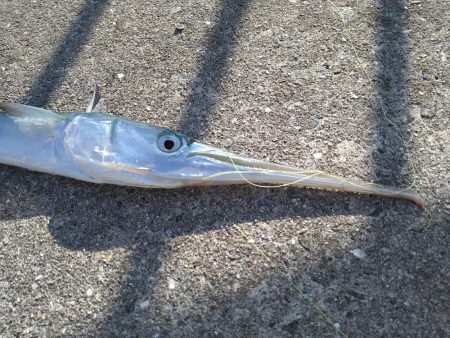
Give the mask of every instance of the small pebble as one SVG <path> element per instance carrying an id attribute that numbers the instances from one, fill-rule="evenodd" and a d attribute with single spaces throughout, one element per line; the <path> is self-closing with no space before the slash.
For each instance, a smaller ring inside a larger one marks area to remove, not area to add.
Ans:
<path id="1" fill-rule="evenodd" d="M 315 153 L 313 156 L 315 160 L 320 160 L 323 156 L 323 154 L 321 153 Z"/>
<path id="2" fill-rule="evenodd" d="M 174 31 L 173 35 L 176 36 L 182 34 L 185 29 L 185 26 L 181 24 L 177 24 Z"/>
<path id="3" fill-rule="evenodd" d="M 149 300 L 144 300 L 146 301 L 142 301 L 139 305 L 140 309 L 143 310 L 149 307 L 150 304 Z"/>
<path id="4" fill-rule="evenodd" d="M 38 286 L 36 283 L 33 283 L 31 286 L 32 289 L 35 290 L 39 287 Z"/>
<path id="5" fill-rule="evenodd" d="M 176 283 L 175 285 L 175 281 L 171 278 L 169 278 L 168 281 L 168 285 L 169 289 L 175 289 Z"/>
<path id="6" fill-rule="evenodd" d="M 422 118 L 426 118 L 430 119 L 434 117 L 436 113 L 434 110 L 425 108 L 422 108 L 420 113 Z"/>
<path id="7" fill-rule="evenodd" d="M 333 64 L 331 67 L 331 69 L 333 73 L 334 74 L 336 75 L 341 73 L 342 71 L 341 67 L 339 66 L 341 65 Z"/>
<path id="8" fill-rule="evenodd" d="M 365 252 L 360 249 L 354 249 L 349 252 L 359 259 L 364 260 L 368 257 L 367 256 Z"/>
<path id="9" fill-rule="evenodd" d="M 313 129 L 314 128 L 318 126 L 319 124 L 319 123 L 318 119 L 312 118 L 313 119 L 309 119 L 308 124 L 309 128 Z"/>
<path id="10" fill-rule="evenodd" d="M 89 297 L 91 297 L 93 294 L 92 288 L 91 290 L 90 288 L 86 291 L 86 295 Z"/>
<path id="11" fill-rule="evenodd" d="M 353 99 L 357 99 L 360 97 L 355 94 L 356 93 L 351 92 L 350 93 L 350 97 Z"/>
<path id="12" fill-rule="evenodd" d="M 267 30 L 262 32 L 261 35 L 265 37 L 272 37 L 273 35 L 273 31 L 270 29 Z"/>
<path id="13" fill-rule="evenodd" d="M 117 73 L 117 78 L 120 79 L 121 79 L 125 76 L 124 75 L 123 73 L 119 73 L 118 75 Z"/>

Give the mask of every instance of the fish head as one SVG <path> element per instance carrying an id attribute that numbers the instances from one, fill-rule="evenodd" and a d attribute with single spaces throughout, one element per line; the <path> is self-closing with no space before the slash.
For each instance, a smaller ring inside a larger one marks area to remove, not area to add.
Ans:
<path id="1" fill-rule="evenodd" d="M 278 170 L 285 171 L 286 168 L 254 159 L 235 154 L 219 148 L 202 143 L 180 133 L 168 129 L 152 126 L 138 127 L 134 126 L 126 132 L 119 131 L 110 149 L 115 153 L 116 163 L 125 164 L 120 168 L 138 176 L 146 182 L 145 187 L 175 188 L 189 186 L 245 183 L 246 179 L 243 174 L 250 175 L 257 173 L 267 176 L 268 172 L 274 173 Z"/>
<path id="2" fill-rule="evenodd" d="M 250 174 L 263 171 L 267 174 L 267 170 L 280 170 L 279 166 L 234 154 L 218 148 L 204 144 L 184 135 L 165 128 L 138 123 L 128 120 L 110 116 L 101 115 L 83 114 L 73 119 L 65 129 L 65 147 L 80 169 L 94 182 L 144 187 L 161 188 L 174 188 L 188 186 L 244 183 L 246 180 L 241 173 Z"/>

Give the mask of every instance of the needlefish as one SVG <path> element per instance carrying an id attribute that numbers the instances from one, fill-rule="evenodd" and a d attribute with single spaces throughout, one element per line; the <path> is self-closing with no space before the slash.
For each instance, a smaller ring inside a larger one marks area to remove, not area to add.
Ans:
<path id="1" fill-rule="evenodd" d="M 389 187 L 367 182 L 346 179 L 317 171 L 303 170 L 239 155 L 201 143 L 189 137 L 162 127 L 144 124 L 116 116 L 100 113 L 93 110 L 100 98 L 97 85 L 86 112 L 78 113 L 56 113 L 52 111 L 16 103 L 0 103 L 0 114 L 0 163 L 21 167 L 35 171 L 64 176 L 87 182 L 149 188 L 177 188 L 191 186 L 242 184 L 248 183 L 259 186 L 275 185 L 316 188 L 392 197 L 410 200 L 420 206 L 424 206 L 424 199 L 413 191 Z"/>

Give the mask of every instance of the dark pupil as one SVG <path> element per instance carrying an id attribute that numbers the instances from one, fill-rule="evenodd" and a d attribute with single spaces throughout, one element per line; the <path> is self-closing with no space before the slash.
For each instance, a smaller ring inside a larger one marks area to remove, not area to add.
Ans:
<path id="1" fill-rule="evenodd" d="M 174 141 L 170 140 L 165 140 L 164 143 L 164 147 L 168 150 L 169 150 L 173 149 L 175 145 Z"/>

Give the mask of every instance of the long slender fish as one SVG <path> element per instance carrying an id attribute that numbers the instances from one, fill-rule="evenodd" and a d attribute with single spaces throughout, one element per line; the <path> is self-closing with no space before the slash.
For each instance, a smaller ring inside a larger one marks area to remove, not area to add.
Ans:
<path id="1" fill-rule="evenodd" d="M 360 182 L 342 178 L 316 171 L 307 171 L 263 161 L 235 154 L 197 142 L 188 137 L 161 127 L 147 125 L 110 115 L 92 112 L 99 99 L 97 86 L 86 113 L 68 113 L 60 114 L 47 110 L 15 103 L 0 103 L 0 107 L 4 112 L 0 114 L 0 163 L 26 168 L 31 170 L 69 177 L 87 182 L 151 188 L 176 188 L 188 186 L 207 185 L 240 184 L 244 183 L 286 185 L 336 190 L 392 197 L 411 200 L 420 206 L 424 206 L 424 199 L 413 191 L 388 187 L 366 182 Z"/>

